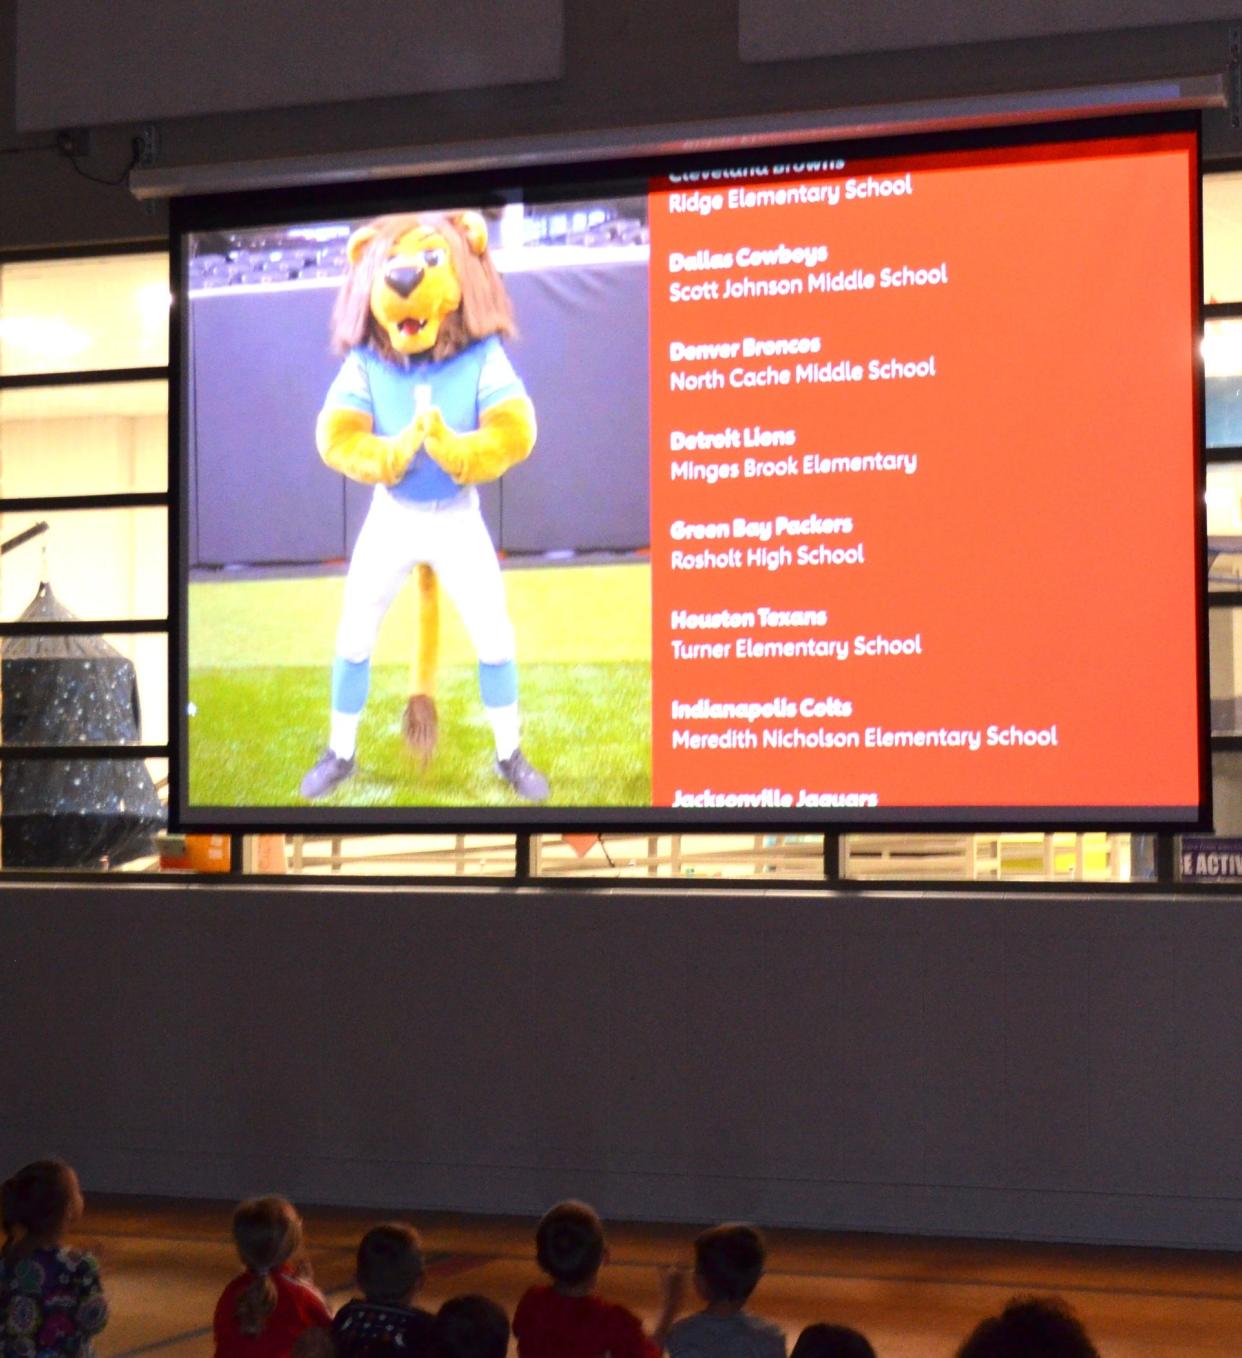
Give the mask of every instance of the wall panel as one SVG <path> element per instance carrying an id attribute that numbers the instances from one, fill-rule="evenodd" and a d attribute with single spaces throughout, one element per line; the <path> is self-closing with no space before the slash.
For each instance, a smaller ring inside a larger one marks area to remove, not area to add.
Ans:
<path id="1" fill-rule="evenodd" d="M 733 1217 L 833 1228 L 1242 1247 L 1237 980 L 1242 963 L 1242 902 L 1162 898 L 774 893 L 679 893 L 206 887 L 159 883 L 148 888 L 8 885 L 0 918 L 0 1026 L 21 1036 L 0 1051 L 0 1159 L 9 1164 L 52 1150 L 79 1160 L 89 1189 L 225 1197 L 274 1188 L 308 1201 L 533 1214 L 561 1195 L 587 1196 L 610 1216 L 694 1220 Z"/>
<path id="2" fill-rule="evenodd" d="M 803 0 L 739 0 L 739 51 L 744 61 L 764 61 L 965 44 L 1237 18 L 1237 6 L 1229 0 L 1179 0 L 1175 10 L 1164 0 L 917 0 L 873 0 L 867 5 L 808 4 Z"/>
<path id="3" fill-rule="evenodd" d="M 924 1004 L 945 1021 L 927 1028 L 923 1039 L 927 1082 L 935 1092 L 925 1109 L 925 1173 L 927 1181 L 993 1189 L 1006 1183 L 1005 1109 L 991 1087 L 998 1071 L 1005 1070 L 1005 984 L 1002 916 L 989 902 L 942 902 L 928 907 L 937 916 L 922 940 Z"/>
<path id="4" fill-rule="evenodd" d="M 54 7 L 37 0 L 18 0 L 16 118 L 20 130 L 43 129 L 304 105 L 554 79 L 561 70 L 561 0 L 457 0 L 450 6 L 434 0 L 405 0 L 398 6 L 382 0 L 354 0 L 348 7 L 311 0 L 295 5 L 256 5 L 246 0 L 164 0 L 158 5 L 145 0 L 59 0 Z"/>

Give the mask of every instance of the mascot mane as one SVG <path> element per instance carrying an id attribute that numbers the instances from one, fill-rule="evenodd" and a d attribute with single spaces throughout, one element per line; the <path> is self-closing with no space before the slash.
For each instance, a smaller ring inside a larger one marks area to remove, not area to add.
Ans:
<path id="1" fill-rule="evenodd" d="M 446 240 L 462 296 L 461 306 L 444 320 L 429 357 L 435 361 L 446 360 L 478 341 L 492 335 L 515 336 L 516 328 L 508 292 L 486 246 L 477 254 L 457 218 L 440 212 L 382 216 L 370 223 L 376 234 L 356 264 L 351 262 L 334 307 L 331 328 L 332 347 L 341 355 L 360 345 L 368 345 L 386 359 L 404 366 L 412 360 L 394 351 L 385 332 L 372 316 L 370 297 L 375 276 L 397 240 L 410 231 L 420 227 L 435 229 Z"/>

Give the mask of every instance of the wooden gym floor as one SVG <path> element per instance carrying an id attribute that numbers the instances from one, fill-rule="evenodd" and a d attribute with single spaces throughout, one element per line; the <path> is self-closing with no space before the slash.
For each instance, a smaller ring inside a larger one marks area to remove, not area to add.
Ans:
<path id="1" fill-rule="evenodd" d="M 880 1358 L 950 1358 L 957 1344 L 975 1323 L 1016 1293 L 1060 1293 L 1086 1322 L 1104 1358 L 1191 1358 L 1235 1354 L 1242 1345 L 1242 1256 L 1218 1253 L 1033 1245 L 772 1230 L 768 1232 L 769 1268 L 753 1299 L 753 1309 L 782 1325 L 792 1343 L 803 1325 L 822 1319 L 853 1325 L 869 1335 Z M 210 1319 L 218 1292 L 237 1269 L 228 1234 L 230 1204 L 93 1197 L 73 1240 L 98 1252 L 113 1315 L 98 1344 L 100 1358 L 210 1358 Z M 433 1309 L 445 1298 L 467 1292 L 487 1293 L 511 1311 L 523 1290 L 537 1279 L 530 1220 L 414 1213 L 430 1262 L 422 1303 Z M 689 1261 L 694 1227 L 609 1224 L 610 1261 L 601 1278 L 601 1291 L 650 1319 L 657 1301 L 656 1264 Z M 353 1252 L 360 1234 L 384 1213 L 305 1208 L 306 1237 L 317 1280 L 336 1308 L 350 1295 Z"/>

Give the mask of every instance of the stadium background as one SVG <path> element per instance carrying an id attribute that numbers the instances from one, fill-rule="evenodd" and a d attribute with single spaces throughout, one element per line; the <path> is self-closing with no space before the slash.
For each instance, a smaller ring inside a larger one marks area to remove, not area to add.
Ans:
<path id="1" fill-rule="evenodd" d="M 188 636 L 190 795 L 196 805 L 298 806 L 297 781 L 322 747 L 326 729 L 329 673 L 345 567 L 372 492 L 321 466 L 312 445 L 315 418 L 340 359 L 328 350 L 329 316 L 345 265 L 344 246 L 354 223 L 334 222 L 196 236 L 189 263 L 189 597 Z M 646 353 L 647 267 L 645 199 L 625 198 L 491 213 L 492 244 L 514 300 L 520 334 L 507 346 L 536 406 L 540 439 L 530 460 L 482 490 L 482 509 L 501 556 L 518 645 L 524 749 L 553 781 L 552 804 L 573 806 L 647 805 L 650 801 L 650 620 Z M 478 697 L 473 652 L 450 603 L 441 605 L 440 748 L 426 770 L 407 754 L 399 731 L 415 644 L 416 591 L 407 584 L 381 628 L 368 709 L 360 732 L 360 772 L 327 799 L 329 806 L 507 805 L 513 797 L 493 773 L 490 738 Z"/>

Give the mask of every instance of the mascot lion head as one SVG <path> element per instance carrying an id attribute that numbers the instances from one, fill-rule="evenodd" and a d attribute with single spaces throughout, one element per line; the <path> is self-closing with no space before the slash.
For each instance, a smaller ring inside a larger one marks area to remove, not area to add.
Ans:
<path id="1" fill-rule="evenodd" d="M 367 343 L 385 358 L 399 362 L 426 355 L 438 361 L 450 358 L 473 343 L 494 334 L 513 336 L 515 329 L 509 296 L 489 254 L 486 222 L 475 212 L 456 214 L 421 213 L 383 216 L 354 231 L 347 245 L 349 269 L 337 299 L 332 326 L 333 345 L 341 352 Z"/>

